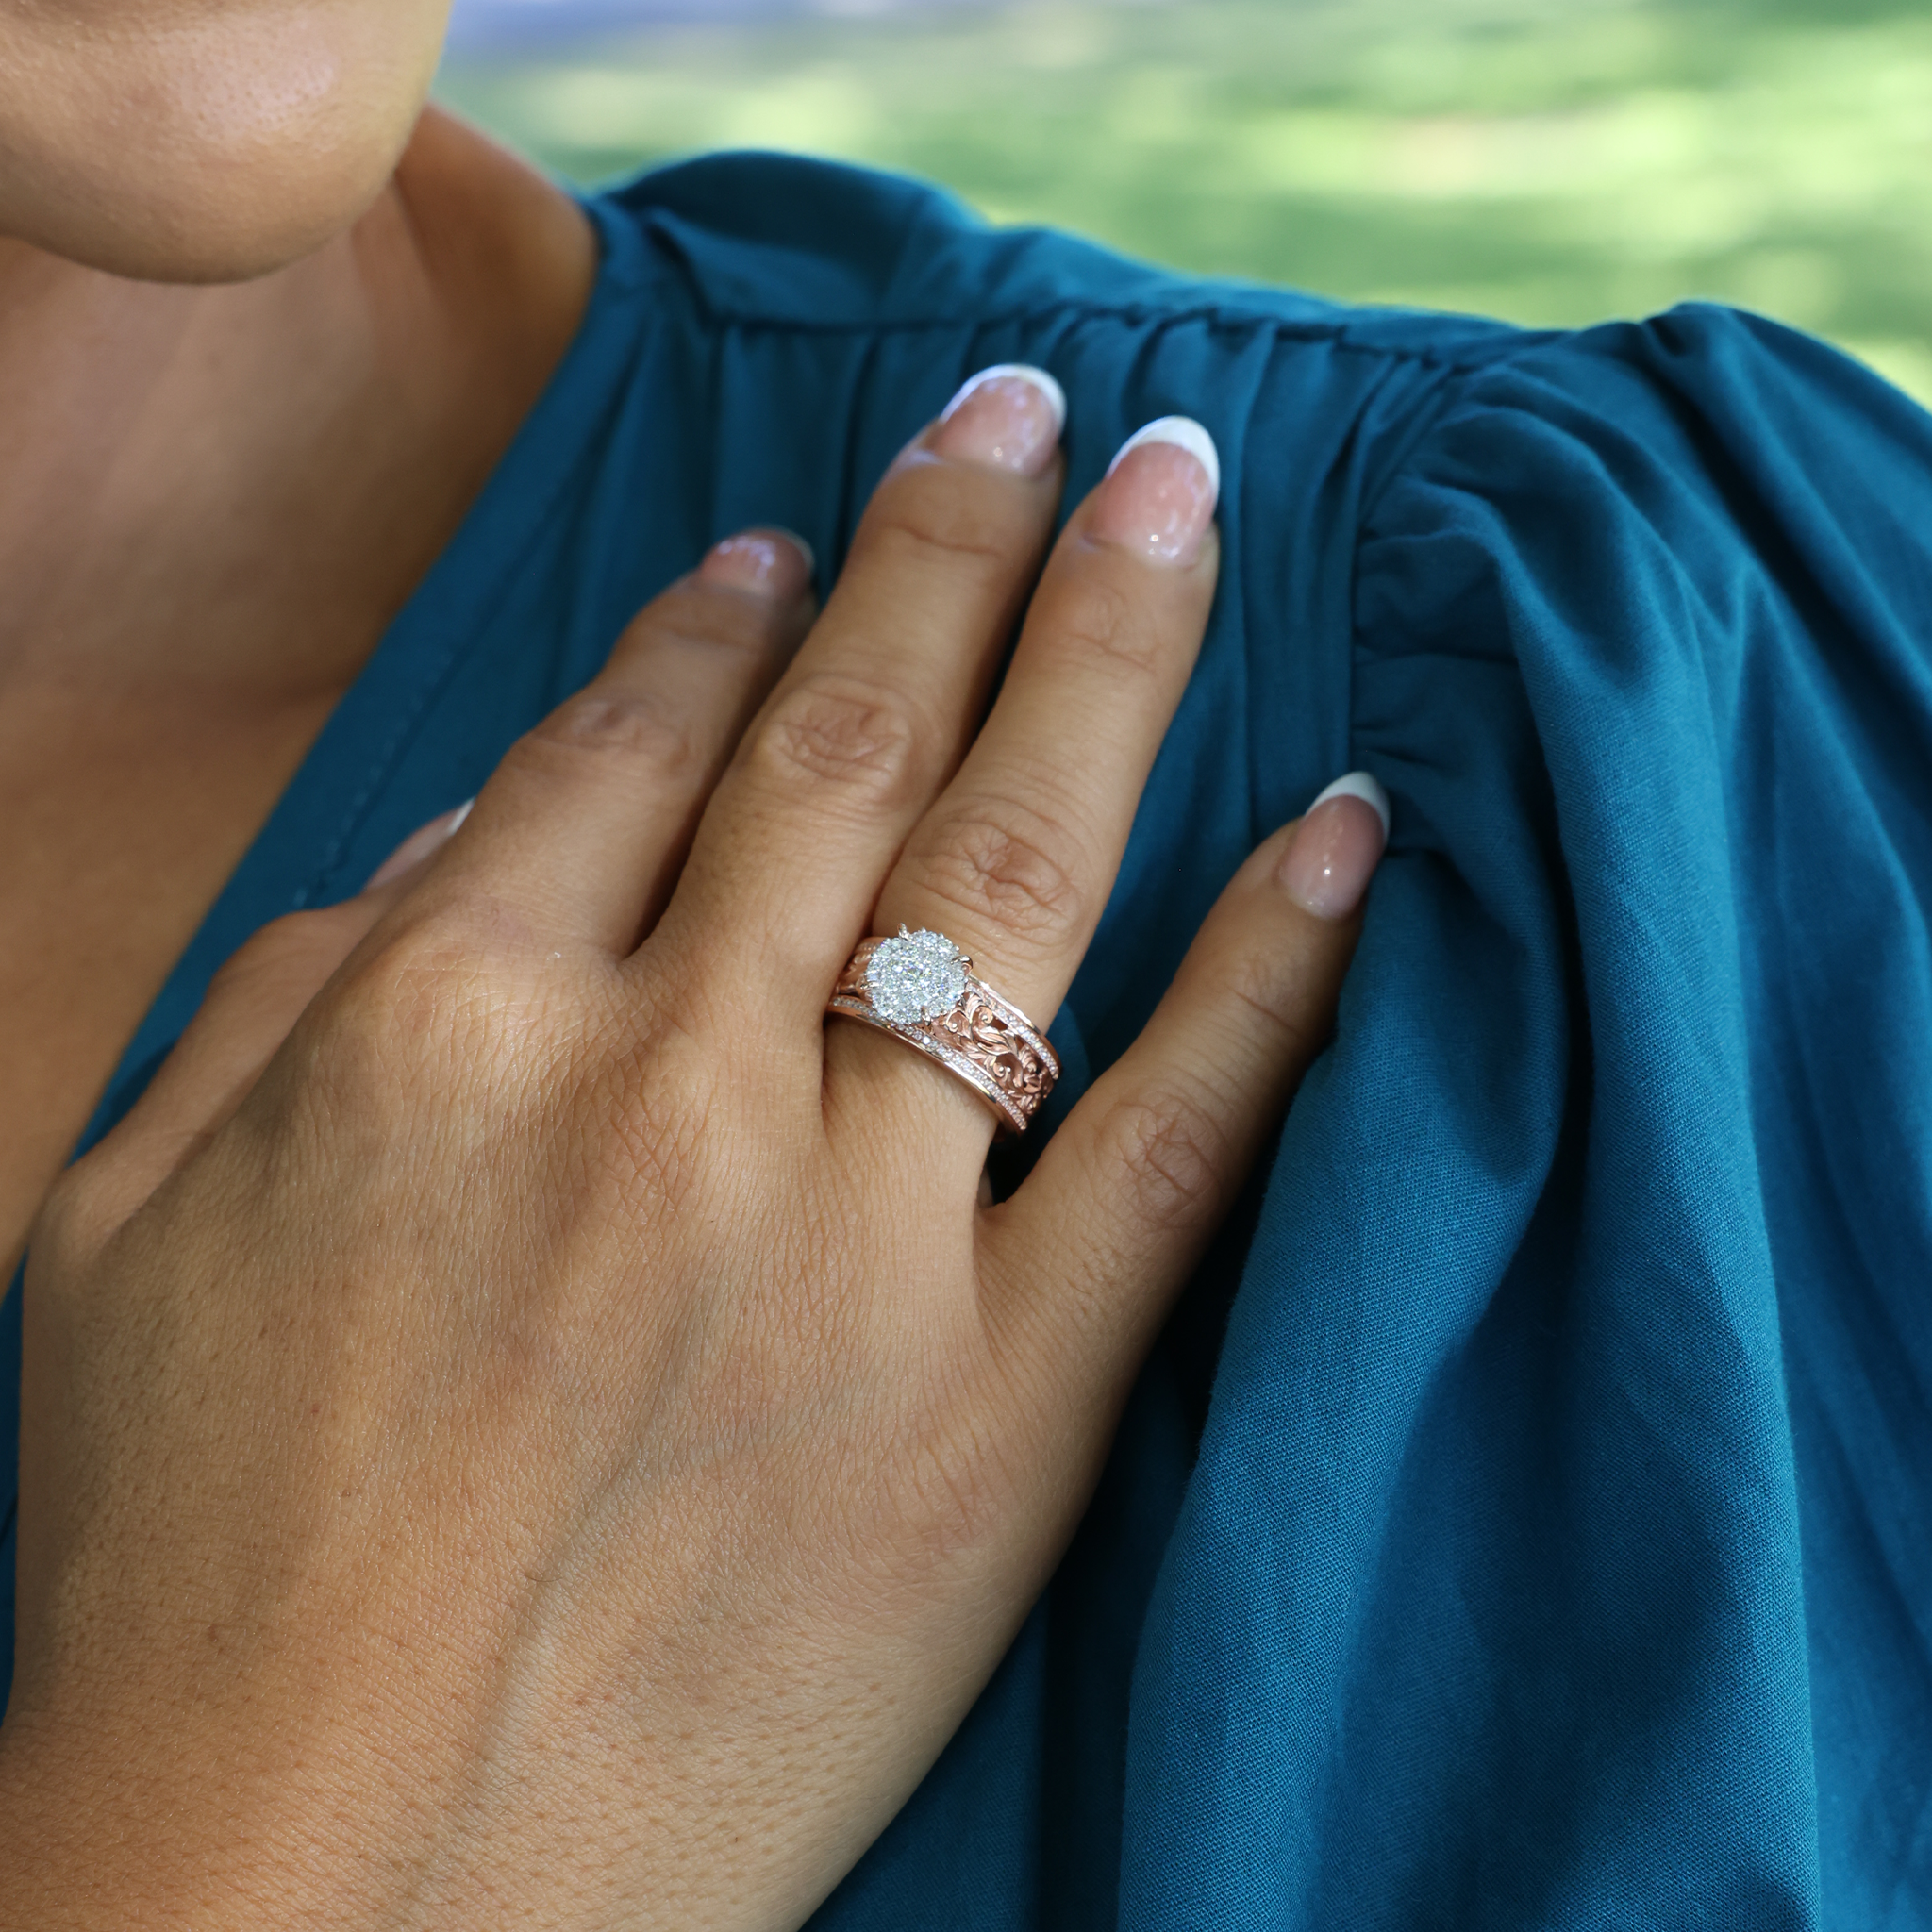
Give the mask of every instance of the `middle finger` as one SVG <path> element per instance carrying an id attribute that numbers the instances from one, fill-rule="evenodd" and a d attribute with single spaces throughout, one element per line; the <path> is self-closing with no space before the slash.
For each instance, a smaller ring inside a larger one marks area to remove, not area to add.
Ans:
<path id="1" fill-rule="evenodd" d="M 981 372 L 893 465 L 873 498 L 822 618 L 750 731 L 707 811 L 672 908 L 652 942 L 653 955 L 680 960 L 714 983 L 758 988 L 761 997 L 815 1026 L 819 1008 L 905 837 L 958 763 L 1045 549 L 1059 491 L 1058 441 L 1065 403 L 1054 379 L 1034 369 L 1007 367 Z"/>

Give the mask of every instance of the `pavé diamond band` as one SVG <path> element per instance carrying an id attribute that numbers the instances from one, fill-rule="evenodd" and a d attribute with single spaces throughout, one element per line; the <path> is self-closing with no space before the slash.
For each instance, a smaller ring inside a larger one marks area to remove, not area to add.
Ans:
<path id="1" fill-rule="evenodd" d="M 825 1010 L 864 1022 L 923 1052 L 972 1087 L 1011 1132 L 1023 1133 L 1058 1078 L 1059 1064 L 1049 1042 L 1025 1016 L 973 974 L 971 959 L 943 935 L 929 931 L 909 932 L 902 926 L 897 937 L 871 937 L 860 944 L 840 978 Z"/>

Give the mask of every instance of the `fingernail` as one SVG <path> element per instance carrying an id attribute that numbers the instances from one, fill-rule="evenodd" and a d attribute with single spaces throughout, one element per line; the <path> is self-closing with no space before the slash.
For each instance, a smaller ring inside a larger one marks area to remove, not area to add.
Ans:
<path id="1" fill-rule="evenodd" d="M 1060 386 L 1047 372 L 1026 365 L 999 365 L 978 372 L 958 391 L 941 418 L 930 445 L 935 453 L 954 459 L 991 466 L 1028 476 L 1041 475 L 1049 466 L 1066 420 L 1066 401 Z"/>
<path id="2" fill-rule="evenodd" d="M 386 883 L 420 863 L 454 836 L 470 814 L 475 803 L 473 798 L 450 812 L 441 815 L 421 827 L 401 844 L 366 882 L 362 890 L 366 892 Z"/>
<path id="3" fill-rule="evenodd" d="M 1290 896 L 1308 911 L 1326 920 L 1345 919 L 1357 908 L 1385 848 L 1391 822 L 1389 799 L 1382 786 L 1367 773 L 1356 772 L 1340 778 L 1324 790 L 1309 807 L 1277 869 L 1277 878 Z"/>
<path id="4" fill-rule="evenodd" d="M 1092 528 L 1097 537 L 1158 562 L 1184 567 L 1196 560 L 1218 502 L 1221 468 L 1213 439 L 1201 425 L 1185 417 L 1168 417 L 1145 425 L 1122 446 L 1096 498 Z"/>
<path id="5" fill-rule="evenodd" d="M 792 602 L 803 596 L 811 584 L 815 558 L 809 545 L 796 534 L 771 526 L 739 533 L 713 546 L 702 562 L 696 575 L 704 581 L 744 591 L 776 604 Z"/>

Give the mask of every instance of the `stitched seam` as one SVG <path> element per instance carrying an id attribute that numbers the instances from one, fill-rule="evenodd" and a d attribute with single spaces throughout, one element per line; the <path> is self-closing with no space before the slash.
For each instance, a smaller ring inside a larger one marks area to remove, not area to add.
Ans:
<path id="1" fill-rule="evenodd" d="M 891 335 L 938 331 L 982 330 L 1039 325 L 1068 318 L 1113 321 L 1127 326 L 1201 323 L 1230 333 L 1272 332 L 1280 341 L 1328 344 L 1343 352 L 1455 373 L 1478 373 L 1574 331 L 1524 331 L 1518 336 L 1498 337 L 1496 352 L 1476 357 L 1446 354 L 1431 348 L 1364 341 L 1350 337 L 1352 323 L 1301 324 L 1279 317 L 1209 302 L 1178 308 L 1152 303 L 1116 303 L 1060 300 L 1050 303 L 979 313 L 965 312 L 933 317 L 824 321 L 709 308 L 712 319 L 720 327 L 793 335 Z"/>

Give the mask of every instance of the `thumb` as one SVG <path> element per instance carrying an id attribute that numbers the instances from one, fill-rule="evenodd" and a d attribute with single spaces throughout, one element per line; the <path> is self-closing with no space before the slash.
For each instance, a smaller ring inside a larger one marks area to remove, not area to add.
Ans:
<path id="1" fill-rule="evenodd" d="M 217 973 L 197 1013 L 133 1110 L 88 1159 L 114 1169 L 108 1219 L 118 1224 L 231 1119 L 307 1008 L 383 916 L 406 897 L 469 813 L 468 804 L 427 823 L 397 848 L 358 896 L 336 905 L 287 914 L 257 931 Z"/>

